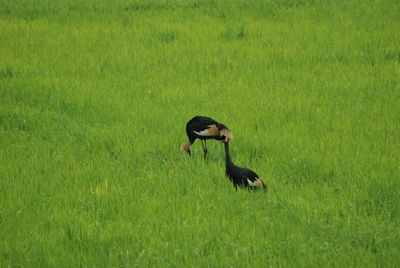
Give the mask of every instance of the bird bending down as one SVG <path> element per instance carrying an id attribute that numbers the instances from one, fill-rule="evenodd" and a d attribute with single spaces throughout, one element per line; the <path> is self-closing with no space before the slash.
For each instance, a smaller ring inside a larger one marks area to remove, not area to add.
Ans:
<path id="1" fill-rule="evenodd" d="M 261 188 L 266 190 L 266 186 L 256 173 L 249 169 L 235 166 L 232 162 L 230 156 L 229 147 L 229 143 L 225 141 L 226 166 L 226 174 L 233 183 L 236 189 L 237 189 L 238 186 L 244 187 L 248 187 L 252 189 L 254 189 Z"/>
<path id="2" fill-rule="evenodd" d="M 207 154 L 206 140 L 210 139 L 214 139 L 219 141 L 228 142 L 233 140 L 233 136 L 231 131 L 224 125 L 208 117 L 200 116 L 196 116 L 190 120 L 186 125 L 186 130 L 189 141 L 182 144 L 180 147 L 181 150 L 190 154 L 190 148 L 196 139 L 200 139 L 202 143 L 204 155 L 205 159 Z"/>

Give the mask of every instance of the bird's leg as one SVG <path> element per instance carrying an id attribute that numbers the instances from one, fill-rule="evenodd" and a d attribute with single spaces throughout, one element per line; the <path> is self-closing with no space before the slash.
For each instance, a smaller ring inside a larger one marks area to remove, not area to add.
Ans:
<path id="1" fill-rule="evenodd" d="M 206 146 L 206 140 L 201 140 L 203 148 L 204 155 L 204 159 L 206 159 L 207 151 L 208 153 Z"/>

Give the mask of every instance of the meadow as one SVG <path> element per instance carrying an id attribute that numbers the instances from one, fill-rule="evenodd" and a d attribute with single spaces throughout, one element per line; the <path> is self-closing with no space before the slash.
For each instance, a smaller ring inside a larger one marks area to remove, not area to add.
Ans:
<path id="1" fill-rule="evenodd" d="M 235 0 L 126 0 L 116 1 L 94 0 L 20 0 L 0 0 L 0 267 L 398 267 L 400 260 L 400 3 L 396 0 Z M 227 125 L 235 135 L 230 149 L 235 163 L 255 170 L 269 187 L 268 192 L 236 190 L 225 176 L 223 144 L 209 141 L 208 159 L 204 160 L 200 141 L 193 144 L 191 157 L 179 151 L 179 145 L 186 140 L 185 123 L 195 115 L 209 116 Z"/>

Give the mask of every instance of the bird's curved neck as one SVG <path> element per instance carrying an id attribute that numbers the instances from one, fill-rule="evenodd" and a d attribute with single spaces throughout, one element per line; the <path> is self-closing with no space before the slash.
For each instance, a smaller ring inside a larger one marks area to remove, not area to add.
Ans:
<path id="1" fill-rule="evenodd" d="M 230 165 L 231 161 L 229 147 L 229 143 L 224 143 L 225 149 L 226 160 L 227 164 L 229 163 Z"/>

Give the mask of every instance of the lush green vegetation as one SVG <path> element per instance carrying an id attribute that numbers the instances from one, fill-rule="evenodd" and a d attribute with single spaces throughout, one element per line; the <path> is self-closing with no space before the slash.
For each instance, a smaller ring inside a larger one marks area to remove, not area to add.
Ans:
<path id="1" fill-rule="evenodd" d="M 115 1 L 95 0 L 64 1 L 0 0 L 0 267 L 80 266 L 87 267 L 117 266 L 162 267 L 261 267 L 269 266 L 336 267 L 397 266 L 400 260 L 400 2 L 396 0 L 349 1 L 299 0 L 234 1 L 136 0 Z M 210 116 L 228 125 L 235 135 L 231 148 L 234 161 L 239 165 L 254 169 L 270 187 L 268 193 L 236 191 L 224 175 L 223 145 L 209 142 L 209 158 L 203 162 L 200 142 L 193 144 L 193 159 L 179 152 L 179 144 L 186 140 L 185 123 L 196 114 Z"/>

